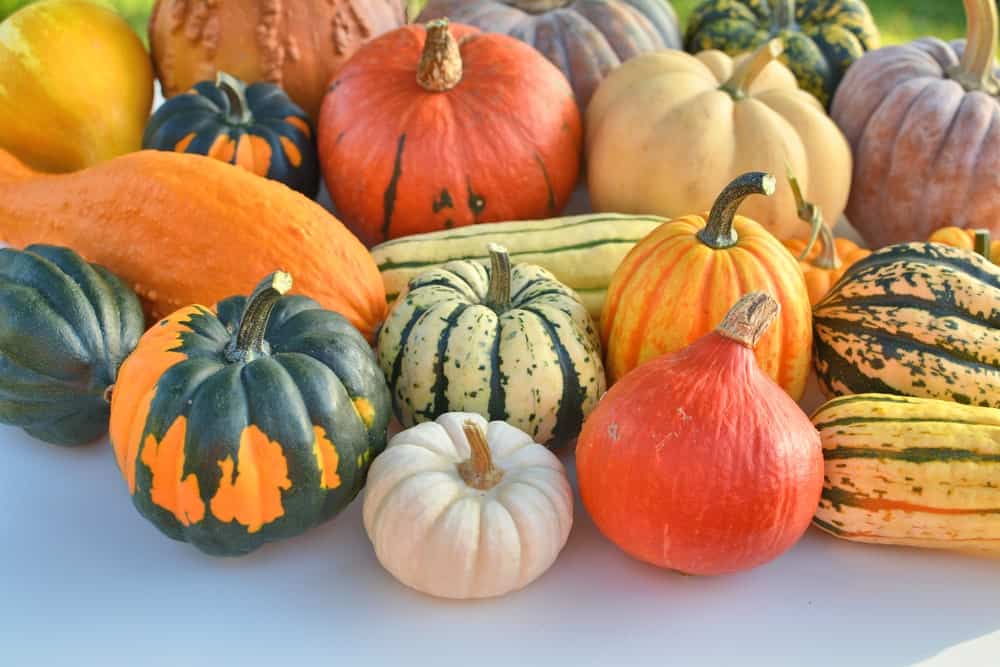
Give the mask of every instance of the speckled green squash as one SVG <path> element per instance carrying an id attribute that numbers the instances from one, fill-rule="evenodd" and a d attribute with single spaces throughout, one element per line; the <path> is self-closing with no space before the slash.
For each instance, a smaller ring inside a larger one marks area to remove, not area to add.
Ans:
<path id="1" fill-rule="evenodd" d="M 891 394 L 940 399 L 980 406 L 1000 407 L 1000 268 L 975 253 L 934 243 L 914 243 L 889 246 L 855 263 L 814 310 L 815 366 L 819 381 L 829 395 L 873 393 Z"/>
<path id="2" fill-rule="evenodd" d="M 21 251 L 10 248 L 0 249 L 0 423 L 18 426 L 37 439 L 60 445 L 80 445 L 97 439 L 108 430 L 109 408 L 108 392 L 125 357 L 133 350 L 145 328 L 141 304 L 131 289 L 103 267 L 88 263 L 70 249 L 34 244 Z"/>
<path id="3" fill-rule="evenodd" d="M 752 50 L 774 37 L 781 37 L 786 45 L 781 59 L 795 75 L 801 87 L 814 95 L 827 107 L 848 67 L 867 51 L 879 48 L 881 39 L 867 4 L 861 0 L 704 0 L 690 14 L 685 37 L 685 49 L 692 53 L 710 49 L 718 49 L 732 55 Z"/>
<path id="4" fill-rule="evenodd" d="M 504 420 L 531 435 L 536 442 L 556 446 L 574 438 L 606 387 L 598 333 L 580 298 L 541 267 L 525 264 L 510 267 L 508 254 L 504 248 L 490 244 L 491 267 L 473 261 L 452 261 L 411 279 L 408 292 L 397 301 L 378 337 L 378 356 L 391 388 L 394 412 L 403 426 L 433 420 L 445 412 L 476 412 L 491 420 Z"/>

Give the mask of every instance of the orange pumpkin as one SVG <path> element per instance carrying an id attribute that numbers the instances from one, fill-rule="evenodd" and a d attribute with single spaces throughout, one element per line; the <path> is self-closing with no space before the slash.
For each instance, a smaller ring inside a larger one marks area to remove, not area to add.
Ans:
<path id="1" fill-rule="evenodd" d="M 939 243 L 953 247 L 969 250 L 975 250 L 996 264 L 1000 258 L 1000 240 L 990 241 L 990 234 L 988 230 L 967 229 L 953 226 L 939 228 L 928 238 L 929 242 Z"/>
<path id="2" fill-rule="evenodd" d="M 811 340 L 811 307 L 802 273 L 794 256 L 778 240 L 755 221 L 735 214 L 744 199 L 753 194 L 773 195 L 776 183 L 773 176 L 756 171 L 737 178 L 720 194 L 708 216 L 688 215 L 663 224 L 638 243 L 624 260 L 613 277 L 601 317 L 602 337 L 606 351 L 606 369 L 612 383 L 646 360 L 684 348 L 714 329 L 735 301 L 749 291 L 760 290 L 770 293 L 781 305 L 781 316 L 759 342 L 755 352 L 761 368 L 796 400 L 803 395 L 810 366 Z"/>

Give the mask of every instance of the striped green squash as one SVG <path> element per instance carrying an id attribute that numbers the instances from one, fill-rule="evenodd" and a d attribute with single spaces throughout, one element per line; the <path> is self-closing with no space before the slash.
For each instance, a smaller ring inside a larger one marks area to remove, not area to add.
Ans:
<path id="1" fill-rule="evenodd" d="M 814 524 L 835 536 L 852 541 L 981 552 L 1000 552 L 1000 427 L 1000 410 L 931 399 L 872 394 L 836 398 L 820 408 L 811 419 L 821 435 L 825 464 L 824 486 Z"/>
<path id="2" fill-rule="evenodd" d="M 541 267 L 520 263 L 511 268 L 509 256 L 503 248 L 494 244 L 490 248 L 490 268 L 474 261 L 455 261 L 425 272 L 410 281 L 408 293 L 395 304 L 379 333 L 377 344 L 379 361 L 389 382 L 395 415 L 404 427 L 432 420 L 447 412 L 475 412 L 492 421 L 503 420 L 530 434 L 537 442 L 555 446 L 573 439 L 606 388 L 599 336 L 593 321 L 577 295 Z"/>
<path id="3" fill-rule="evenodd" d="M 607 288 L 617 267 L 635 244 L 665 220 L 655 216 L 607 214 L 590 214 L 534 221 L 522 221 L 482 224 L 400 238 L 375 246 L 371 251 L 381 272 L 390 304 L 402 293 L 410 280 L 428 269 L 441 266 L 450 261 L 470 259 L 488 263 L 487 243 L 503 245 L 515 261 L 543 266 L 558 280 L 578 293 L 592 317 L 599 319 Z"/>
<path id="4" fill-rule="evenodd" d="M 943 399 L 965 404 L 1000 407 L 1000 268 L 973 252 L 933 243 L 911 243 L 889 246 L 854 264 L 821 302 L 814 307 L 814 363 L 818 379 L 828 395 L 883 393 Z"/>

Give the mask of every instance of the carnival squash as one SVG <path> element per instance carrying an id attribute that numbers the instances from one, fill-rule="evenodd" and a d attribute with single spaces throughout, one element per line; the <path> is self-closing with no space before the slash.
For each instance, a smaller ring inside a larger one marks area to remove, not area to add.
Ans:
<path id="1" fill-rule="evenodd" d="M 20 9 L 0 24 L 0 150 L 11 152 L 24 162 L 41 171 L 62 172 L 78 170 L 140 148 L 142 135 L 153 102 L 153 77 L 148 55 L 142 43 L 126 22 L 112 10 L 84 0 L 43 0 Z"/>
<path id="2" fill-rule="evenodd" d="M 150 328 L 121 369 L 111 404 L 111 438 L 117 461 L 137 510 L 169 537 L 191 543 L 211 555 L 242 555 L 270 541 L 293 536 L 332 517 L 348 504 L 362 488 L 370 460 L 384 449 L 390 413 L 388 390 L 368 343 L 345 319 L 304 296 L 282 296 L 291 287 L 290 275 L 278 271 L 263 281 L 249 298 L 235 297 L 219 303 L 217 313 L 198 305 L 184 307 Z"/>
<path id="3" fill-rule="evenodd" d="M 403 3 L 399 0 L 252 0 L 201 2 L 186 0 L 156 0 L 149 24 L 149 37 L 157 75 L 166 97 L 183 93 L 200 81 L 213 79 L 220 69 L 248 82 L 266 81 L 282 87 L 298 105 L 315 118 L 330 80 L 340 65 L 366 41 L 403 24 Z"/>
<path id="4" fill-rule="evenodd" d="M 441 21 L 398 29 L 366 45 L 340 70 L 323 105 L 318 130 L 322 172 L 333 203 L 349 227 L 368 245 L 391 238 L 484 222 L 550 217 L 559 213 L 576 185 L 580 163 L 581 123 L 571 88 L 559 70 L 530 46 L 505 35 L 479 33 L 476 29 Z"/>
<path id="5" fill-rule="evenodd" d="M 325 307 L 339 312 L 371 339 L 386 311 L 384 289 L 374 261 L 355 237 L 319 205 L 288 188 L 208 157 L 159 151 L 144 151 L 117 158 L 75 174 L 41 176 L 0 150 L 0 241 L 17 246 L 35 243 L 62 244 L 114 272 L 137 292 L 153 319 L 161 318 L 187 303 L 216 303 L 277 266 L 298 272 L 298 287 Z"/>
<path id="6" fill-rule="evenodd" d="M 595 210 L 652 214 L 673 217 L 710 208 L 716 196 L 732 179 L 750 170 L 784 174 L 787 164 L 798 177 L 805 196 L 820 207 L 826 220 L 838 220 L 847 200 L 852 158 L 846 141 L 815 98 L 798 88 L 793 75 L 775 59 L 782 49 L 780 40 L 772 40 L 752 55 L 733 60 L 718 51 L 703 52 L 696 57 L 677 51 L 664 51 L 635 57 L 607 76 L 592 100 L 586 117 L 587 170 L 590 196 Z M 746 214 L 781 239 L 797 236 L 801 230 L 791 188 L 782 182 L 774 198 L 747 203 Z"/>
<path id="7" fill-rule="evenodd" d="M 609 390 L 585 424 L 576 448 L 577 475 L 583 502 L 600 531 L 631 556 L 658 566 L 691 574 L 714 575 L 749 569 L 772 560 L 791 547 L 807 529 L 815 511 L 823 482 L 823 465 L 818 434 L 796 403 L 759 368 L 752 349 L 779 312 L 778 302 L 760 291 L 740 298 L 716 329 L 683 350 L 659 357 L 633 370 Z"/>
<path id="8" fill-rule="evenodd" d="M 1000 262 L 1000 240 L 991 240 L 989 231 L 984 229 L 969 229 L 948 226 L 938 229 L 928 238 L 928 242 L 940 243 L 954 247 L 977 252 L 995 264 Z"/>
<path id="9" fill-rule="evenodd" d="M 658 356 L 683 349 L 714 328 L 739 296 L 750 290 L 768 290 L 781 303 L 781 316 L 755 348 L 760 367 L 795 399 L 802 397 L 810 367 L 811 309 L 803 277 L 795 259 L 782 244 L 753 220 L 734 215 L 746 197 L 756 194 L 771 195 L 775 188 L 775 179 L 766 173 L 749 173 L 737 179 L 721 192 L 709 216 L 689 215 L 661 225 L 633 248 L 613 276 L 600 322 L 609 380 L 614 383 L 639 364 Z"/>
<path id="10" fill-rule="evenodd" d="M 969 29 L 967 45 L 952 46 L 934 38 L 925 38 L 906 45 L 892 46 L 867 54 L 848 72 L 834 100 L 830 113 L 845 134 L 854 152 L 855 170 L 846 217 L 873 248 L 900 242 L 925 240 L 933 231 L 944 226 L 985 227 L 995 235 L 1000 234 L 1000 128 L 995 121 L 1000 111 L 995 65 L 998 22 L 995 0 L 965 0 Z"/>
<path id="11" fill-rule="evenodd" d="M 529 43 L 541 52 L 564 73 L 571 83 L 580 108 L 584 110 L 599 82 L 612 70 L 623 62 L 639 54 L 667 48 L 680 49 L 682 42 L 676 14 L 671 4 L 664 0 L 431 0 L 421 15 L 422 20 L 446 18 L 491 32 L 505 33 Z"/>

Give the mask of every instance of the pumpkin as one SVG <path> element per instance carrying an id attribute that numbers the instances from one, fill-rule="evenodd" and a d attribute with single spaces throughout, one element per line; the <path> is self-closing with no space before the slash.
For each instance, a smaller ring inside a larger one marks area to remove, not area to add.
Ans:
<path id="1" fill-rule="evenodd" d="M 283 296 L 291 286 L 291 276 L 279 271 L 261 282 L 249 298 L 235 297 L 220 302 L 216 313 L 198 304 L 181 309 L 153 326 L 122 366 L 111 404 L 111 439 L 118 464 L 137 510 L 170 538 L 188 542 L 210 555 L 239 555 L 248 553 L 268 542 L 296 535 L 336 515 L 362 488 L 371 458 L 384 450 L 390 412 L 387 387 L 367 342 L 347 320 L 303 296 Z"/>
<path id="2" fill-rule="evenodd" d="M 403 5 L 399 0 L 247 0 L 220 2 L 191 2 L 187 0 L 156 0 L 149 23 L 149 37 L 155 69 L 165 95 L 169 97 L 185 92 L 200 81 L 214 78 L 220 69 L 248 82 L 266 81 L 282 87 L 296 103 L 315 119 L 327 86 L 337 69 L 367 40 L 400 26 L 404 22 Z"/>
<path id="3" fill-rule="evenodd" d="M 506 249 L 490 244 L 490 269 L 475 261 L 455 261 L 425 272 L 410 281 L 408 293 L 396 302 L 378 336 L 378 356 L 392 392 L 394 413 L 404 427 L 432 420 L 449 411 L 473 412 L 504 421 L 526 432 L 535 441 L 556 446 L 575 438 L 584 420 L 606 389 L 598 334 L 580 298 L 541 267 L 523 264 L 511 265 Z"/>
<path id="4" fill-rule="evenodd" d="M 810 366 L 811 310 L 804 279 L 793 255 L 755 221 L 735 214 L 745 198 L 754 194 L 772 195 L 776 184 L 772 175 L 756 172 L 737 178 L 720 194 L 709 216 L 690 215 L 660 225 L 630 251 L 612 278 L 601 319 L 601 332 L 609 381 L 615 382 L 639 365 L 654 357 L 683 349 L 713 329 L 738 297 L 748 290 L 761 289 L 770 291 L 782 305 L 781 317 L 755 348 L 760 367 L 797 400 L 803 395 Z"/>
<path id="5" fill-rule="evenodd" d="M 364 497 L 363 522 L 380 564 L 400 582 L 418 591 L 439 597 L 463 599 L 499 596 L 525 587 L 550 568 L 568 539 L 573 520 L 573 495 L 563 466 L 553 454 L 522 431 L 502 421 L 488 422 L 476 413 L 446 413 L 434 421 L 420 424 L 394 436 L 385 452 L 372 464 Z"/>
<path id="6" fill-rule="evenodd" d="M 323 105 L 318 130 L 322 172 L 335 207 L 354 232 L 368 245 L 397 237 L 484 222 L 539 218 L 557 215 L 577 183 L 582 129 L 571 88 L 558 69 L 532 48 L 508 36 L 479 33 L 476 29 L 440 20 L 421 26 L 405 26 L 367 44 L 340 70 Z"/>
<path id="7" fill-rule="evenodd" d="M 1000 517 L 995 510 L 998 499 L 996 481 L 1000 472 L 1000 444 L 995 437 L 1000 423 L 1000 410 L 931 399 L 869 394 L 834 399 L 822 407 L 811 417 L 821 436 L 826 469 L 824 489 L 813 523 L 828 533 L 851 541 L 997 554 L 1000 550 Z"/>
<path id="8" fill-rule="evenodd" d="M 80 445 L 100 438 L 108 429 L 110 392 L 121 363 L 135 347 L 145 328 L 139 299 L 121 280 L 99 265 L 88 264 L 70 249 L 34 244 L 21 251 L 10 248 L 0 248 L 0 364 L 0 423 L 18 426 L 37 439 L 60 445 Z"/>
<path id="9" fill-rule="evenodd" d="M 676 14 L 671 3 L 661 0 L 431 0 L 421 15 L 422 19 L 449 18 L 454 21 L 475 26 L 483 30 L 508 34 L 532 45 L 558 66 L 571 83 L 580 108 L 584 110 L 599 82 L 612 70 L 623 62 L 639 54 L 666 48 L 680 49 L 682 42 Z"/>
<path id="10" fill-rule="evenodd" d="M 587 110 L 586 137 L 589 192 L 595 210 L 677 216 L 708 209 L 719 191 L 732 179 L 749 170 L 783 174 L 787 164 L 799 178 L 804 194 L 822 210 L 825 219 L 838 220 L 846 204 L 851 173 L 851 155 L 846 141 L 815 98 L 799 89 L 791 72 L 775 59 L 782 49 L 781 40 L 772 40 L 753 54 L 733 60 L 718 51 L 703 52 L 696 57 L 677 51 L 662 51 L 635 57 L 610 74 L 599 88 Z M 774 198 L 748 203 L 745 213 L 781 239 L 798 236 L 801 228 L 790 186 L 782 184 Z"/>
<path id="11" fill-rule="evenodd" d="M 893 394 L 949 400 L 965 404 L 1000 407 L 1000 268 L 975 253 L 933 243 L 914 243 L 889 246 L 854 264 L 825 298 L 814 307 L 816 375 L 827 395 L 872 393 Z"/>
<path id="12" fill-rule="evenodd" d="M 1000 241 L 991 241 L 989 231 L 984 229 L 969 229 L 950 226 L 940 228 L 930 235 L 928 242 L 940 243 L 954 247 L 977 252 L 994 263 L 1000 262 Z"/>
<path id="13" fill-rule="evenodd" d="M 992 122 L 1000 110 L 996 95 L 1000 94 L 994 68 L 994 54 L 997 49 L 997 9 L 994 0 L 965 0 L 969 24 L 968 45 L 962 56 L 951 46 L 935 38 L 925 38 L 906 45 L 888 47 L 865 55 L 847 74 L 833 102 L 831 114 L 851 144 L 856 166 L 846 217 L 872 247 L 910 241 L 922 241 L 941 226 L 986 227 L 994 234 L 1000 234 L 1000 133 Z"/>
<path id="14" fill-rule="evenodd" d="M 577 475 L 583 502 L 600 531 L 629 555 L 655 565 L 689 574 L 714 575 L 750 569 L 772 560 L 790 548 L 808 528 L 819 499 L 823 481 L 823 463 L 818 434 L 796 403 L 759 368 L 752 349 L 781 309 L 777 301 L 761 291 L 740 298 L 716 329 L 683 350 L 659 357 L 635 369 L 613 386 L 584 424 L 576 450 Z"/>
<path id="15" fill-rule="evenodd" d="M 84 0 L 46 0 L 21 8 L 0 24 L 0 147 L 40 171 L 63 172 L 78 170 L 122 154 L 138 150 L 153 100 L 153 74 L 144 45 L 125 21 L 112 10 Z"/>
<path id="16" fill-rule="evenodd" d="M 782 60 L 793 72 L 802 88 L 828 106 L 847 69 L 867 51 L 880 48 L 879 32 L 869 9 L 863 0 L 772 0 L 766 3 L 755 0 L 702 0 L 689 16 L 685 37 L 685 48 L 693 53 L 709 49 L 719 49 L 733 55 L 755 49 L 770 38 L 781 37 L 788 46 Z"/>
<path id="17" fill-rule="evenodd" d="M 340 313 L 371 338 L 387 310 L 383 286 L 373 259 L 353 235 L 319 205 L 286 187 L 208 157 L 159 151 L 144 151 L 117 158 L 83 171 L 65 175 L 42 175 L 32 171 L 0 150 L 0 241 L 19 247 L 33 243 L 58 244 L 73 248 L 89 261 L 96 262 L 114 272 L 138 293 L 152 319 L 159 319 L 190 302 L 213 303 L 241 290 L 277 265 L 298 273 L 298 287 L 326 307 Z"/>
<path id="18" fill-rule="evenodd" d="M 313 130 L 309 117 L 274 84 L 261 82 L 249 86 L 223 72 L 218 72 L 215 81 L 200 81 L 189 93 L 178 95 L 165 102 L 155 113 L 147 126 L 143 139 L 144 148 L 203 154 L 244 168 L 258 175 L 279 181 L 311 198 L 317 195 L 319 174 L 316 150 L 313 140 Z"/>

